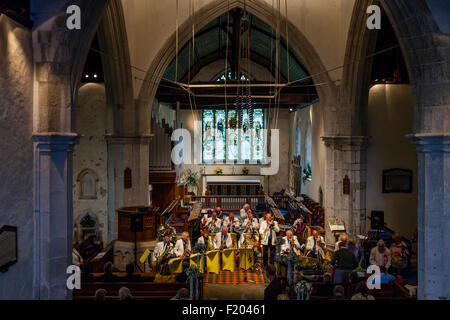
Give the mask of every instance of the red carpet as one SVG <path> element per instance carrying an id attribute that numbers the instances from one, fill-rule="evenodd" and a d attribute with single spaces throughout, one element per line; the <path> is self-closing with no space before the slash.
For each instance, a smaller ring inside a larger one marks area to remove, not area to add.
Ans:
<path id="1" fill-rule="evenodd" d="M 234 272 L 226 271 L 222 271 L 218 274 L 210 273 L 206 275 L 206 282 L 210 284 L 262 284 L 266 282 L 264 278 L 263 273 L 258 273 L 253 271 L 249 271 L 245 272 L 241 269 Z M 247 281 L 245 281 L 245 276 L 247 276 Z"/>

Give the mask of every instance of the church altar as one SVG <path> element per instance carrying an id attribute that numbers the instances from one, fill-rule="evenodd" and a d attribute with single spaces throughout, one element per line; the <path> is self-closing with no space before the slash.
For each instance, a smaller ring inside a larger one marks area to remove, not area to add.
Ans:
<path id="1" fill-rule="evenodd" d="M 256 195 L 260 193 L 263 189 L 264 185 L 264 176 L 260 175 L 247 175 L 225 174 L 220 175 L 214 174 L 205 174 L 200 178 L 202 178 L 203 194 L 206 194 L 207 190 L 209 195 Z"/>

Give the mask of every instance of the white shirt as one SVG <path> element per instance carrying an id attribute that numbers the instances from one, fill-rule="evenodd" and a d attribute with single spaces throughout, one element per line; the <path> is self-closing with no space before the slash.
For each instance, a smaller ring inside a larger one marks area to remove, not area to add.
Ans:
<path id="1" fill-rule="evenodd" d="M 214 240 L 214 248 L 217 250 L 221 249 L 222 242 L 222 238 L 225 236 L 220 232 L 216 234 Z M 227 235 L 225 241 L 226 248 L 231 248 L 232 244 L 232 241 L 230 233 L 227 233 Z"/>
<path id="2" fill-rule="evenodd" d="M 242 226 L 246 228 L 244 231 L 245 232 L 247 228 L 253 228 L 255 233 L 258 232 L 259 228 L 259 223 L 257 218 L 253 218 L 253 222 L 248 218 L 246 218 L 242 224 Z"/>
<path id="3" fill-rule="evenodd" d="M 184 243 L 183 239 L 178 239 L 175 245 L 174 252 L 174 253 L 177 257 L 181 257 L 185 251 Z M 188 250 L 189 250 L 190 252 L 191 248 L 190 240 L 188 240 L 186 245 Z"/>
<path id="4" fill-rule="evenodd" d="M 209 232 L 215 232 L 214 228 L 215 229 L 219 229 L 219 231 L 222 224 L 222 220 L 219 218 L 217 216 L 215 222 L 213 222 L 213 217 L 209 217 L 206 223 L 206 227 L 207 227 Z"/>
<path id="5" fill-rule="evenodd" d="M 306 250 L 309 251 L 313 250 L 314 246 L 314 236 L 312 235 L 309 237 L 308 237 L 306 245 Z M 322 257 L 322 259 L 325 255 L 322 248 L 319 245 L 316 240 L 316 248 L 318 252 Z M 318 236 L 318 238 L 320 241 L 320 243 L 325 243 L 324 239 L 322 236 Z"/>
<path id="6" fill-rule="evenodd" d="M 211 236 L 209 236 L 208 240 L 208 244 L 205 244 L 205 240 L 204 236 L 200 236 L 202 237 L 199 237 L 197 243 L 198 243 L 202 244 L 206 246 L 206 250 L 210 250 L 212 249 L 210 248 L 214 248 L 214 244 Z M 208 248 L 209 246 L 209 249 Z"/>
<path id="7" fill-rule="evenodd" d="M 166 249 L 168 245 L 170 249 L 169 252 L 173 251 L 173 244 L 169 241 L 167 245 L 164 241 L 161 241 L 157 243 L 152 254 L 152 256 L 151 261 L 154 262 L 158 260 L 159 258 L 163 253 Z"/>
<path id="8" fill-rule="evenodd" d="M 288 249 L 294 250 L 294 252 L 295 252 L 302 247 L 300 245 L 296 236 L 293 236 L 293 241 L 294 239 L 292 246 L 288 239 L 286 235 L 284 238 L 283 236 L 284 243 L 281 247 L 281 253 L 288 253 L 289 251 Z"/>
<path id="9" fill-rule="evenodd" d="M 265 220 L 260 223 L 260 227 L 259 231 L 262 237 L 261 244 L 264 245 L 268 245 L 270 233 L 270 231 L 272 231 L 272 236 L 271 245 L 275 245 L 276 235 L 280 230 L 277 221 L 272 220 L 274 224 L 274 228 L 272 230 L 266 230 L 268 227 L 268 222 Z"/>
<path id="10" fill-rule="evenodd" d="M 223 222 L 223 225 L 227 227 L 229 233 L 235 232 L 239 231 L 237 229 L 239 228 L 240 224 L 239 220 L 235 217 L 234 218 L 233 222 L 234 230 L 231 229 L 231 227 L 232 223 L 230 218 L 228 217 L 226 217 Z"/>
<path id="11" fill-rule="evenodd" d="M 243 222 L 247 217 L 247 212 L 243 207 L 240 211 L 240 218 Z"/>

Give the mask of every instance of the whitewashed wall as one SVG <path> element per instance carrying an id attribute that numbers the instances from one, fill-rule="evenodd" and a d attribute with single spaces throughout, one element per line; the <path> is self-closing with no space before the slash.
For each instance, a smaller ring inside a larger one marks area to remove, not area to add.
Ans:
<path id="1" fill-rule="evenodd" d="M 82 86 L 79 91 L 76 112 L 76 117 L 78 133 L 83 136 L 80 140 L 79 144 L 75 146 L 73 169 L 74 176 L 73 180 L 74 186 L 73 190 L 74 234 L 74 241 L 79 240 L 81 236 L 80 231 L 81 231 L 79 221 L 88 213 L 93 217 L 97 219 L 100 237 L 106 245 L 108 233 L 107 208 L 108 189 L 107 168 L 107 146 L 104 136 L 108 132 L 109 120 L 106 102 L 105 89 L 103 84 L 89 83 Z M 84 169 L 89 169 L 95 172 L 99 179 L 96 192 L 98 199 L 80 199 L 80 183 L 76 180 Z"/>

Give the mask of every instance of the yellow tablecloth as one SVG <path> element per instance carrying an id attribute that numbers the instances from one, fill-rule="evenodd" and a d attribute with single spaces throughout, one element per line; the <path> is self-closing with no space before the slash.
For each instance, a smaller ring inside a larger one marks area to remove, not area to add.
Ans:
<path id="1" fill-rule="evenodd" d="M 193 265 L 197 267 L 198 267 L 200 273 L 204 273 L 204 269 L 202 255 L 198 253 L 196 254 L 192 254 L 190 257 L 190 263 L 191 267 Z"/>
<path id="2" fill-rule="evenodd" d="M 209 273 L 211 272 L 217 274 L 220 272 L 220 251 L 218 250 L 213 250 L 206 253 L 207 266 L 207 272 Z"/>
<path id="3" fill-rule="evenodd" d="M 230 270 L 228 271 L 234 272 L 235 270 L 235 249 L 224 249 L 222 252 L 222 270 Z"/>
<path id="4" fill-rule="evenodd" d="M 242 269 L 247 270 L 253 267 L 254 263 L 254 251 L 252 248 L 248 248 L 246 249 L 242 248 L 240 249 L 239 250 L 239 268 Z"/>
<path id="5" fill-rule="evenodd" d="M 173 258 L 169 260 L 169 270 L 171 274 L 176 273 L 182 273 L 182 263 L 183 259 L 179 258 Z"/>

